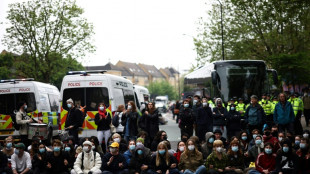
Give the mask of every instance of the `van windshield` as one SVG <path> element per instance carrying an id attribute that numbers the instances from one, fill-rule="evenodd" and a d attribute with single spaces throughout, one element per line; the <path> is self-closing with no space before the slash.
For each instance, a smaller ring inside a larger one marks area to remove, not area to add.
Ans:
<path id="1" fill-rule="evenodd" d="M 62 106 L 65 110 L 69 110 L 68 109 L 66 102 L 69 98 L 72 98 L 76 107 L 79 108 L 81 105 L 82 107 L 86 106 L 85 110 L 88 111 L 98 111 L 99 103 L 104 102 L 106 107 L 109 107 L 109 100 L 108 89 L 104 87 L 99 87 L 101 88 L 73 88 L 65 89 L 63 92 L 63 101 Z"/>
<path id="2" fill-rule="evenodd" d="M 0 97 L 0 114 L 10 115 L 11 114 L 15 111 L 13 110 L 19 110 L 19 108 L 17 108 L 18 103 L 22 102 L 26 102 L 27 104 L 27 111 L 25 112 L 32 112 L 36 110 L 36 105 L 34 93 L 12 93 L 10 94 L 1 94 Z"/>

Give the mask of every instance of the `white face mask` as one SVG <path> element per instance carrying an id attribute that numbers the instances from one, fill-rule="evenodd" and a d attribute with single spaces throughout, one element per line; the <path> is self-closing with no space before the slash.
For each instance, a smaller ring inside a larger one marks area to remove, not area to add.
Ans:
<path id="1" fill-rule="evenodd" d="M 98 108 L 102 111 L 104 110 L 104 107 L 102 106 Z"/>
<path id="2" fill-rule="evenodd" d="M 217 147 L 216 149 L 220 154 L 223 150 L 222 147 Z"/>
<path id="3" fill-rule="evenodd" d="M 83 149 L 84 152 L 88 153 L 90 151 L 88 147 L 86 146 L 84 146 Z"/>
<path id="4" fill-rule="evenodd" d="M 303 134 L 303 135 L 304 138 L 308 138 L 309 136 L 309 134 Z"/>
<path id="5" fill-rule="evenodd" d="M 128 110 L 131 110 L 132 108 L 132 106 L 130 105 L 128 105 Z"/>
<path id="6" fill-rule="evenodd" d="M 191 151 L 193 151 L 195 148 L 195 146 L 193 145 L 188 145 L 188 149 Z"/>
<path id="7" fill-rule="evenodd" d="M 114 140 L 113 138 L 114 142 L 120 143 L 120 138 L 114 138 Z"/>
<path id="8" fill-rule="evenodd" d="M 95 150 L 95 146 L 92 146 L 92 150 Z"/>
<path id="9" fill-rule="evenodd" d="M 184 148 L 186 147 L 182 146 L 178 148 L 180 149 L 179 150 L 182 152 L 186 149 Z"/>

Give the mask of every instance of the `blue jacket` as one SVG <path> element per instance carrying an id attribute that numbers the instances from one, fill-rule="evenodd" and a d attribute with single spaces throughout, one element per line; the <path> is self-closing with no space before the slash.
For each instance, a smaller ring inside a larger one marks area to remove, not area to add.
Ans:
<path id="1" fill-rule="evenodd" d="M 286 102 L 283 109 L 281 102 L 280 104 L 280 102 L 276 104 L 274 112 L 274 120 L 275 124 L 284 124 L 293 123 L 295 118 L 294 112 L 292 107 L 291 103 L 286 101 Z"/>
<path id="2" fill-rule="evenodd" d="M 249 118 L 251 118 L 251 114 L 250 110 L 253 109 L 254 109 L 258 112 L 256 113 L 257 115 L 256 123 L 257 122 L 255 125 L 263 125 L 265 122 L 266 115 L 262 107 L 260 106 L 262 105 L 256 104 L 255 108 L 253 105 L 251 105 L 247 108 L 244 116 L 245 118 L 246 123 L 251 124 L 251 122 Z"/>
<path id="3" fill-rule="evenodd" d="M 127 164 L 129 164 L 132 157 L 132 154 L 130 150 L 128 150 L 122 155 L 125 157 Z"/>

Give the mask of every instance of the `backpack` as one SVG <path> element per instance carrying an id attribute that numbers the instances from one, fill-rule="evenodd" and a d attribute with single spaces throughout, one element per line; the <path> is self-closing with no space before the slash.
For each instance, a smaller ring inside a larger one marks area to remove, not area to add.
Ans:
<path id="1" fill-rule="evenodd" d="M 84 164 L 83 166 L 84 156 L 84 152 L 82 152 L 81 166 L 81 169 L 84 170 Z M 93 151 L 94 158 L 94 162 L 96 159 L 96 153 L 97 152 Z"/>
<path id="2" fill-rule="evenodd" d="M 120 113 L 116 114 L 113 116 L 112 123 L 115 127 L 118 127 L 119 125 L 119 114 Z"/>
<path id="3" fill-rule="evenodd" d="M 12 120 L 13 126 L 15 129 L 16 130 L 20 130 L 21 125 L 19 124 L 17 124 L 16 119 L 16 114 L 14 113 L 10 115 Z"/>

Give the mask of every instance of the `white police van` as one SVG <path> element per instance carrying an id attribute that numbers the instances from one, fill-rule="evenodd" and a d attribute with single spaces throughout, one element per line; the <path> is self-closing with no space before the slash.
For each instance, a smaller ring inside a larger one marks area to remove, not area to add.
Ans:
<path id="1" fill-rule="evenodd" d="M 145 102 L 149 102 L 150 98 L 150 94 L 148 89 L 142 86 L 136 85 L 134 85 L 135 96 L 137 100 L 136 102 L 137 102 L 139 108 L 141 109 L 145 108 Z"/>
<path id="2" fill-rule="evenodd" d="M 26 79 L 20 79 L 0 80 L 0 136 L 5 137 L 9 135 L 18 136 L 19 132 L 14 128 L 11 116 L 19 110 L 17 107 L 18 103 L 22 102 L 26 102 L 28 106 L 26 110 L 28 116 L 33 118 L 33 119 L 42 121 L 45 124 L 29 124 L 28 138 L 31 140 L 32 136 L 37 136 L 42 139 L 49 139 L 53 136 L 58 135 L 59 124 L 58 116 L 58 112 L 60 96 L 60 92 L 55 86 L 48 84 L 35 81 L 33 78 L 28 78 Z"/>
<path id="3" fill-rule="evenodd" d="M 95 116 L 98 112 L 99 103 L 104 102 L 108 111 L 113 115 L 117 109 L 118 105 L 122 104 L 125 105 L 130 101 L 135 101 L 133 86 L 131 81 L 119 76 L 108 74 L 104 74 L 105 70 L 95 70 L 93 71 L 74 71 L 68 72 L 66 76 L 63 79 L 61 89 L 61 99 L 62 103 L 60 107 L 61 117 L 61 129 L 64 130 L 65 123 L 68 111 L 68 109 L 66 105 L 66 101 L 70 98 L 72 98 L 76 107 L 81 109 L 85 115 L 85 118 L 82 127 L 84 131 L 80 131 L 81 137 L 97 136 L 97 131 L 96 133 L 97 126 L 94 121 Z"/>

